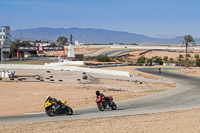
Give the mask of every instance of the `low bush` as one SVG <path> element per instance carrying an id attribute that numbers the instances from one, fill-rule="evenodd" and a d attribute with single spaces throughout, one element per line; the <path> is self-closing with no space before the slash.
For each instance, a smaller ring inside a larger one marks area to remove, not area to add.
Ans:
<path id="1" fill-rule="evenodd" d="M 110 57 L 104 56 L 98 56 L 96 60 L 99 62 L 110 62 L 111 61 Z"/>

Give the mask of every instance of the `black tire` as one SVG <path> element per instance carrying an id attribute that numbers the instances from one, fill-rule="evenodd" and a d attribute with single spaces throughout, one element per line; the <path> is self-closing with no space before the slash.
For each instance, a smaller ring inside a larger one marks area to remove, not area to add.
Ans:
<path id="1" fill-rule="evenodd" d="M 45 111 L 48 116 L 53 117 L 54 115 L 54 113 L 52 109 L 51 108 L 51 107 L 47 108 L 46 107 Z"/>
<path id="2" fill-rule="evenodd" d="M 106 110 L 105 109 L 104 105 L 103 104 L 101 105 L 99 104 L 97 105 L 99 110 L 102 111 Z"/>
<path id="3" fill-rule="evenodd" d="M 85 79 L 85 80 L 89 78 L 85 75 L 81 78 L 84 79 Z"/>
<path id="4" fill-rule="evenodd" d="M 111 107 L 112 110 L 116 110 L 117 108 L 117 106 L 113 101 Z"/>
<path id="5" fill-rule="evenodd" d="M 71 108 L 67 106 L 66 108 L 65 106 L 65 111 L 66 115 L 73 115 L 73 111 L 72 108 Z"/>

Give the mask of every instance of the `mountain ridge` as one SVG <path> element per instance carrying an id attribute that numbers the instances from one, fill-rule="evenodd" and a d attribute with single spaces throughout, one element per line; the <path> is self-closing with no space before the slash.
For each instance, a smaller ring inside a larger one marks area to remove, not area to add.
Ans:
<path id="1" fill-rule="evenodd" d="M 116 31 L 101 29 L 85 28 L 81 28 L 73 27 L 65 29 L 66 28 L 59 28 L 41 27 L 37 27 L 39 28 L 22 29 L 16 30 L 12 32 L 11 31 L 12 38 L 13 40 L 17 39 L 22 40 L 28 40 L 32 41 L 36 40 L 53 41 L 54 41 L 54 43 L 59 36 L 64 36 L 68 38 L 70 37 L 70 34 L 72 34 L 74 40 L 79 40 L 80 42 L 87 43 L 107 44 L 110 43 L 119 43 L 130 44 L 134 43 L 143 44 L 161 44 L 159 45 L 166 44 L 170 45 L 177 44 L 178 44 L 180 40 L 182 40 L 184 37 L 177 36 L 177 37 L 169 39 L 170 38 L 164 39 L 166 38 L 156 38 L 150 37 L 140 34 L 131 33 L 123 31 Z M 199 43 L 200 42 L 200 38 L 194 40 Z"/>

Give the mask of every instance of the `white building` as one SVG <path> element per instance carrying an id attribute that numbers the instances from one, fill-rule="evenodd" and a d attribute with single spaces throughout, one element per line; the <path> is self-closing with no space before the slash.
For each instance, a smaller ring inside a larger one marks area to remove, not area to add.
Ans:
<path id="1" fill-rule="evenodd" d="M 50 46 L 52 44 L 48 43 L 36 43 L 36 46 Z"/>
<path id="2" fill-rule="evenodd" d="M 11 41 L 10 28 L 9 26 L 0 26 L 0 44 L 2 48 L 2 49 L 1 53 L 2 57 L 6 58 L 9 57 L 10 49 L 11 45 Z"/>
<path id="3" fill-rule="evenodd" d="M 1 52 L 2 46 L 0 44 L 0 54 Z M 1 53 L 0 55 L 0 62 L 1 60 Z"/>
<path id="4" fill-rule="evenodd" d="M 75 40 L 75 46 L 85 45 L 83 44 L 85 43 L 81 43 L 77 40 Z"/>
<path id="5" fill-rule="evenodd" d="M 74 45 L 73 44 L 69 44 L 68 55 L 69 60 L 70 59 L 75 57 L 74 50 Z"/>

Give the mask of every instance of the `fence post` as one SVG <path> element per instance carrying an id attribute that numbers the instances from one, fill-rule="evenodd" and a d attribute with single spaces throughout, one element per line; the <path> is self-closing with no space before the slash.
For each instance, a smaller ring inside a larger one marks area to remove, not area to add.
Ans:
<path id="1" fill-rule="evenodd" d="M 19 48 L 17 48 L 17 57 L 19 60 Z"/>
<path id="2" fill-rule="evenodd" d="M 63 45 L 63 60 L 65 60 L 65 49 Z"/>

